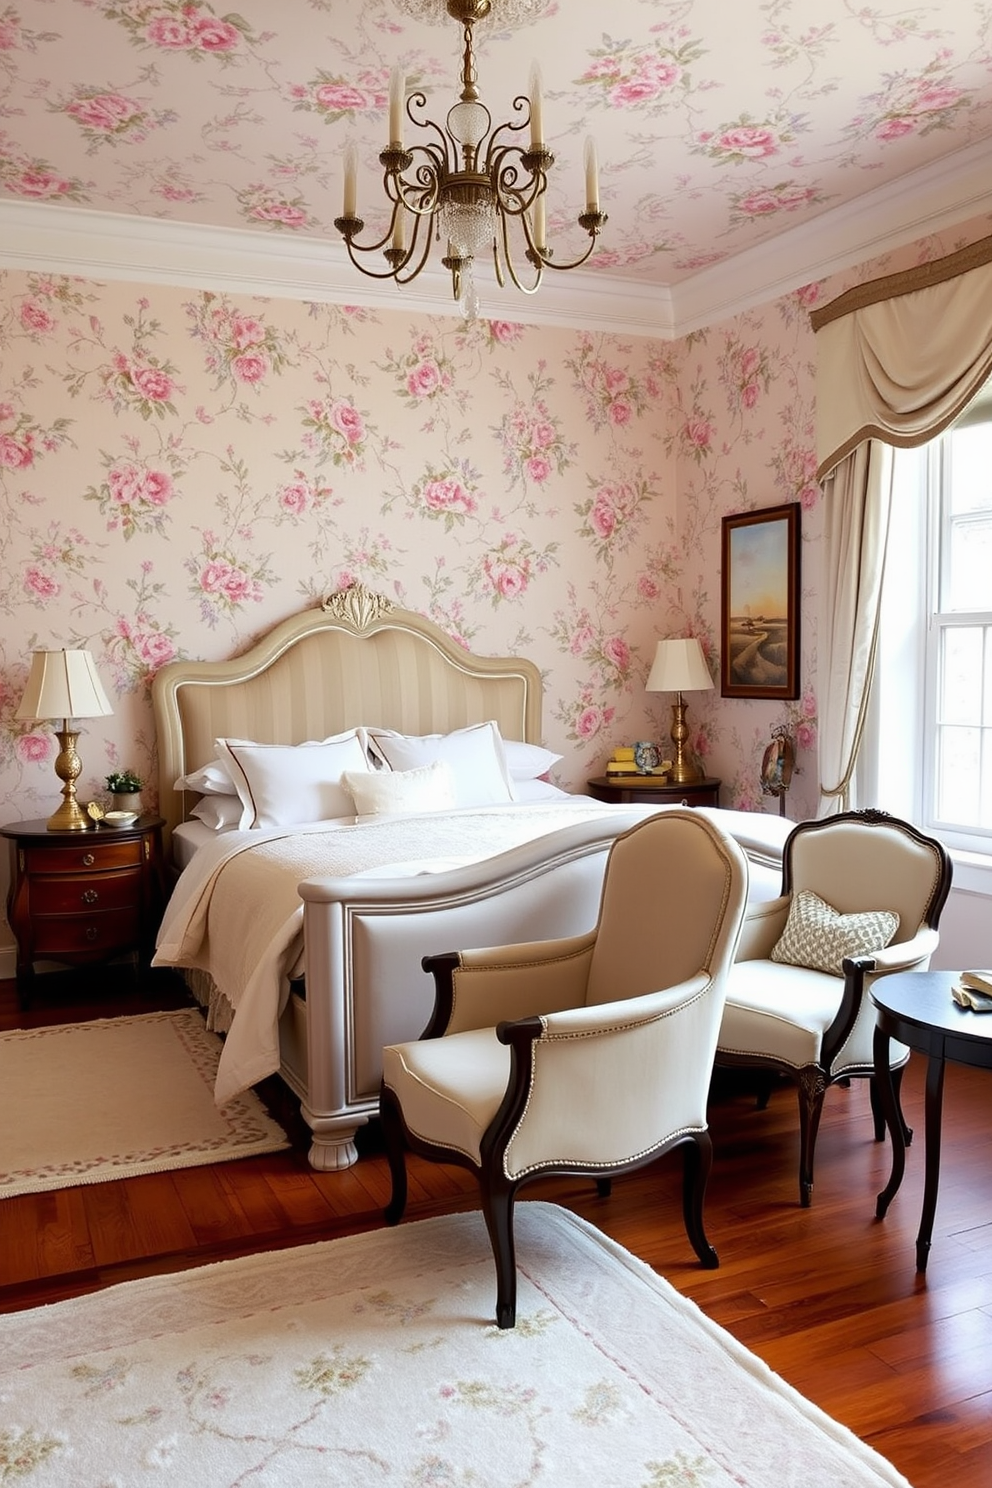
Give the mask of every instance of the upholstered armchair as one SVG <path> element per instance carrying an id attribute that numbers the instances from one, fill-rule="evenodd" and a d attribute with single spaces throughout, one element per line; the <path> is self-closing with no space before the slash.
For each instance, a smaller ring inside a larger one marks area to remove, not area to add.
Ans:
<path id="1" fill-rule="evenodd" d="M 874 809 L 800 823 L 790 834 L 784 847 L 781 897 L 752 906 L 745 921 L 736 959 L 730 973 L 716 1057 L 717 1065 L 753 1066 L 788 1077 L 798 1086 L 800 1126 L 799 1190 L 802 1206 L 811 1204 L 815 1144 L 826 1088 L 850 1077 L 869 1077 L 875 1137 L 882 1141 L 886 1130 L 872 1073 L 875 1011 L 868 993 L 875 979 L 898 971 L 925 970 L 938 943 L 938 921 L 951 885 L 951 861 L 942 845 L 906 822 Z M 896 1096 L 909 1050 L 892 1041 L 892 1064 Z M 899 1108 L 903 1131 L 911 1138 Z"/>
<path id="2" fill-rule="evenodd" d="M 607 1192 L 611 1176 L 643 1165 L 676 1146 L 684 1149 L 683 1214 L 690 1242 L 704 1267 L 719 1264 L 703 1230 L 703 1201 L 713 1154 L 705 1110 L 727 974 L 737 943 L 747 895 L 747 862 L 739 846 L 713 822 L 687 809 L 676 808 L 645 820 L 615 840 L 607 859 L 597 926 L 588 933 L 564 939 L 427 957 L 422 964 L 435 975 L 436 1012 L 422 1040 L 385 1048 L 380 1112 L 393 1180 L 386 1220 L 397 1224 L 406 1206 L 406 1148 L 435 1160 L 465 1165 L 477 1174 L 497 1272 L 497 1323 L 512 1328 L 517 1301 L 512 1209 L 518 1188 L 543 1174 L 590 1173 Z"/>

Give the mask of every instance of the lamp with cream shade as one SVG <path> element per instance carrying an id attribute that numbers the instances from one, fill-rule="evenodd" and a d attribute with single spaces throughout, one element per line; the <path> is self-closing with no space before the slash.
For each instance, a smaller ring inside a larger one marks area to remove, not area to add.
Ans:
<path id="1" fill-rule="evenodd" d="M 33 651 L 28 682 L 14 718 L 20 721 L 62 720 L 62 726 L 55 731 L 61 749 L 55 761 L 55 772 L 62 782 L 63 803 L 46 824 L 49 830 L 80 830 L 90 828 L 90 821 L 76 800 L 75 783 L 82 769 L 76 746 L 79 730 L 73 726 L 73 720 L 112 715 L 113 710 L 102 685 L 92 655 L 87 649 L 60 649 Z"/>
<path id="2" fill-rule="evenodd" d="M 699 640 L 692 637 L 667 639 L 657 642 L 655 656 L 645 685 L 647 691 L 676 693 L 671 734 L 675 748 L 671 777 L 675 784 L 691 784 L 702 778 L 702 773 L 687 756 L 685 746 L 689 731 L 685 719 L 686 707 L 683 692 L 712 689 L 713 683 Z"/>

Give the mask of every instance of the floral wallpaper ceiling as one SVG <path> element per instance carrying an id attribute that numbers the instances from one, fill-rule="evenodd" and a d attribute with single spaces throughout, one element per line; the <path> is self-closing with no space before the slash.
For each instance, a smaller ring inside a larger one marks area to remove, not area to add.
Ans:
<path id="1" fill-rule="evenodd" d="M 547 0 L 527 25 L 500 28 L 499 0 L 493 0 L 493 18 L 478 27 L 479 89 L 498 123 L 511 116 L 514 97 L 526 92 L 532 59 L 542 67 L 546 141 L 557 157 L 549 193 L 550 242 L 563 260 L 586 241 L 573 222 L 583 204 L 583 146 L 594 135 L 601 168 L 601 204 L 611 218 L 593 263 L 600 272 L 668 286 L 992 136 L 992 6 L 988 0 L 932 0 L 867 7 L 856 0 L 581 0 Z M 342 211 L 342 151 L 354 139 L 361 163 L 359 209 L 371 228 L 380 220 L 379 150 L 385 142 L 390 69 L 399 63 L 439 119 L 456 99 L 461 43 L 457 23 L 413 20 L 386 0 L 243 0 L 232 12 L 200 0 L 25 0 L 0 6 L 0 197 L 260 232 L 336 239 L 332 220 Z"/>

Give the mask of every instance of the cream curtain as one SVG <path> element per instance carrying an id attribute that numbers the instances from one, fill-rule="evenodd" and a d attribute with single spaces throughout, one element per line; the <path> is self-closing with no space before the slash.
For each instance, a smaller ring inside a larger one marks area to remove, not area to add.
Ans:
<path id="1" fill-rule="evenodd" d="M 818 475 L 821 480 L 849 453 L 870 437 L 898 447 L 913 447 L 926 442 L 947 427 L 992 372 L 992 237 L 948 257 L 853 289 L 810 316 L 817 339 L 816 402 Z"/>
<path id="2" fill-rule="evenodd" d="M 824 485 L 825 517 L 824 546 L 827 559 L 821 601 L 819 668 L 820 715 L 819 754 L 821 816 L 856 807 L 853 778 L 865 722 L 870 680 L 874 672 L 882 586 L 891 504 L 893 461 L 891 448 L 877 440 L 863 442 L 835 468 Z"/>
<path id="3" fill-rule="evenodd" d="M 855 288 L 810 316 L 817 339 L 816 403 L 818 475 L 824 481 L 825 517 L 824 566 L 819 625 L 819 681 L 821 816 L 857 805 L 855 774 L 874 668 L 891 497 L 891 448 L 922 445 L 946 428 L 992 373 L 992 237 L 941 260 Z"/>

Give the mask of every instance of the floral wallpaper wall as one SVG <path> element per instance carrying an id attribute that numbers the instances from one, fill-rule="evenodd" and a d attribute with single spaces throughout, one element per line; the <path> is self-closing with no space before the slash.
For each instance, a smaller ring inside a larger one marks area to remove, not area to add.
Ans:
<path id="1" fill-rule="evenodd" d="M 177 656 L 222 657 L 244 648 L 258 633 L 354 578 L 431 617 L 472 650 L 532 655 L 547 673 L 547 740 L 567 755 L 559 778 L 574 787 L 602 764 L 614 743 L 647 727 L 643 682 L 662 618 L 660 603 L 679 571 L 675 446 L 665 432 L 671 377 L 655 343 L 490 322 L 383 315 L 362 310 L 12 273 L 0 280 L 0 479 L 2 483 L 0 769 L 5 819 L 49 814 L 57 791 L 51 730 L 14 721 L 32 646 L 90 646 L 115 704 L 114 717 L 85 724 L 79 795 L 87 800 L 114 765 L 154 774 L 149 685 L 156 668 Z"/>
<path id="2" fill-rule="evenodd" d="M 987 221 L 921 244 L 826 286 L 812 286 L 677 343 L 391 313 L 7 271 L 0 276 L 0 789 L 3 821 L 49 815 L 59 800 L 51 727 L 14 720 L 33 646 L 91 647 L 116 711 L 83 727 L 80 799 L 100 794 L 107 771 L 128 766 L 153 782 L 156 758 L 148 689 L 156 669 L 176 656 L 223 657 L 243 649 L 261 632 L 355 577 L 433 619 L 473 651 L 529 654 L 545 673 L 545 742 L 563 754 L 557 783 L 579 790 L 619 743 L 646 736 L 667 743 L 672 700 L 643 691 L 656 638 L 692 633 L 703 640 L 717 686 L 689 698 L 693 742 L 708 772 L 723 778 L 723 805 L 777 810 L 760 792 L 759 763 L 773 724 L 789 722 L 798 741 L 798 769 L 787 804 L 793 819 L 816 811 L 816 597 L 821 518 L 813 445 L 813 344 L 807 308 L 858 278 L 948 251 L 988 230 Z M 792 705 L 719 698 L 720 524 L 725 513 L 799 500 L 803 526 L 802 696 Z"/>

